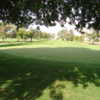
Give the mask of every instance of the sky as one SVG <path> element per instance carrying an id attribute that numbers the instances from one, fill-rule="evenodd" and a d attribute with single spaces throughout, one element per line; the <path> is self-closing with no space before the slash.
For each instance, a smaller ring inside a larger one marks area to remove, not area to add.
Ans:
<path id="1" fill-rule="evenodd" d="M 71 25 L 67 23 L 63 26 L 65 27 L 61 27 L 61 25 L 57 22 L 56 21 L 56 26 L 51 26 L 47 27 L 43 25 L 39 26 L 39 25 L 33 24 L 29 26 L 29 29 L 36 29 L 38 25 L 40 28 L 40 30 L 43 32 L 47 32 L 51 34 L 57 35 L 58 32 L 64 29 L 67 29 L 68 31 L 73 30 L 73 33 L 76 35 L 80 35 L 80 33 L 79 32 L 75 30 L 75 26 L 73 25 Z"/>

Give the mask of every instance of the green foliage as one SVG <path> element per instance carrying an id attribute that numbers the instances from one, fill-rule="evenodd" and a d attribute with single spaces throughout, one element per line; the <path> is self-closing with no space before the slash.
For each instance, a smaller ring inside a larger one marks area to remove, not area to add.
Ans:
<path id="1" fill-rule="evenodd" d="M 60 19 L 61 20 L 65 21 L 68 16 L 70 19 L 70 23 L 74 23 L 77 27 L 77 28 L 81 28 L 86 26 L 88 22 L 88 26 L 91 27 L 92 27 L 98 30 L 100 29 L 100 0 L 6 0 L 2 1 L 4 2 L 0 1 L 0 20 L 2 20 L 6 22 L 10 22 L 14 23 L 19 26 L 31 23 L 38 20 L 38 23 L 41 24 L 51 25 L 55 25 L 55 21 L 58 21 L 59 19 L 59 15 L 61 16 Z M 35 15 L 35 17 L 33 19 L 31 15 Z M 78 24 L 77 25 L 76 20 L 78 20 Z M 89 22 L 93 21 L 92 22 L 92 23 Z"/>
<path id="2" fill-rule="evenodd" d="M 19 28 L 16 34 L 17 34 L 17 38 L 24 39 L 26 38 L 26 35 L 27 33 L 25 28 Z"/>
<path id="3" fill-rule="evenodd" d="M 0 27 L 0 36 L 2 39 L 11 38 L 16 38 L 16 26 L 12 24 L 2 24 Z"/>
<path id="4" fill-rule="evenodd" d="M 7 38 L 6 28 L 7 27 L 3 25 L 1 26 L 0 27 L 0 38 L 4 40 L 5 39 Z"/>
<path id="5" fill-rule="evenodd" d="M 5 30 L 7 39 L 8 38 L 16 38 L 16 26 L 12 24 L 8 24 L 6 25 L 5 26 Z"/>
<path id="6" fill-rule="evenodd" d="M 73 41 L 77 41 L 81 42 L 84 41 L 84 35 L 79 36 L 75 36 L 74 34 Z"/>
<path id="7" fill-rule="evenodd" d="M 100 33 L 94 32 L 92 33 L 86 33 L 86 37 L 90 39 L 89 40 L 96 42 L 99 42 L 100 40 L 99 41 L 100 36 L 98 36 Z"/>
<path id="8" fill-rule="evenodd" d="M 0 26 L 0 38 L 2 38 L 4 34 L 4 27 L 2 26 Z"/>
<path id="9" fill-rule="evenodd" d="M 46 39 L 50 39 L 52 36 L 51 37 L 50 33 L 45 32 L 41 32 L 40 35 L 41 38 Z"/>
<path id="10" fill-rule="evenodd" d="M 70 32 L 66 30 L 60 30 L 62 31 L 58 32 L 58 38 L 59 38 L 63 40 L 65 40 L 72 41 L 74 36 L 73 33 Z"/>
<path id="11" fill-rule="evenodd" d="M 38 31 L 35 29 L 31 29 L 27 31 L 25 35 L 26 39 L 30 39 L 32 42 L 32 39 L 37 39 L 39 36 L 39 31 Z"/>
<path id="12" fill-rule="evenodd" d="M 0 27 L 4 25 L 4 23 L 2 22 L 0 22 Z"/>
<path id="13" fill-rule="evenodd" d="M 19 30 L 17 32 L 17 38 L 23 39 L 26 40 L 30 39 L 31 42 L 32 40 L 33 39 L 48 39 L 52 36 L 50 34 L 45 32 L 41 32 L 40 30 L 34 29 L 27 30 L 24 28 L 19 28 Z"/>
<path id="14" fill-rule="evenodd" d="M 26 40 L 27 39 L 30 38 L 31 42 L 34 35 L 32 30 L 29 31 L 27 31 L 25 35 Z"/>
<path id="15" fill-rule="evenodd" d="M 11 24 L 8 24 L 4 25 L 4 24 L 0 26 L 0 38 L 4 39 L 9 38 L 15 38 L 26 41 L 30 41 L 28 40 L 32 41 L 32 39 L 48 39 L 52 36 L 50 34 L 45 32 L 41 32 L 40 30 L 34 29 L 30 29 L 30 30 L 23 27 L 21 27 L 17 30 L 15 25 Z"/>
<path id="16" fill-rule="evenodd" d="M 33 35 L 35 39 L 40 39 L 41 37 L 41 31 L 36 29 L 33 29 L 35 30 L 31 30 L 33 31 Z"/>

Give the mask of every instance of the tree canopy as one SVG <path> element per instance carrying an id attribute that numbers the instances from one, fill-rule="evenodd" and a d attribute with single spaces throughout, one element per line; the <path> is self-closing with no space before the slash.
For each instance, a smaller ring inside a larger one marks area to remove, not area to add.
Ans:
<path id="1" fill-rule="evenodd" d="M 52 25 L 56 24 L 55 23 L 55 21 L 62 21 L 60 20 L 66 21 L 66 18 L 70 18 L 70 22 L 72 25 L 72 23 L 76 25 L 78 29 L 86 26 L 91 27 L 92 27 L 97 30 L 99 30 L 100 28 L 100 0 L 4 0 L 2 1 L 4 2 L 0 1 L 0 20 L 2 20 L 6 22 L 10 22 L 15 24 L 18 25 L 26 25 L 31 23 L 35 21 L 39 24 Z"/>

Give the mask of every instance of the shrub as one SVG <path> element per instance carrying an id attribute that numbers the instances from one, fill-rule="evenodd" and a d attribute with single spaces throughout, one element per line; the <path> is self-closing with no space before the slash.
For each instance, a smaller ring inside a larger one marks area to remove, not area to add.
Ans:
<path id="1" fill-rule="evenodd" d="M 5 38 L 6 40 L 6 36 L 5 27 L 4 26 L 0 26 L 0 38 L 4 40 Z"/>
<path id="2" fill-rule="evenodd" d="M 70 32 L 66 30 L 61 30 L 63 31 L 58 32 L 58 38 L 62 39 L 63 40 L 73 41 L 73 35 L 74 37 L 73 33 Z"/>
<path id="3" fill-rule="evenodd" d="M 75 36 L 74 34 L 73 40 L 76 41 L 84 41 L 84 36 L 83 35 L 79 36 Z"/>
<path id="4" fill-rule="evenodd" d="M 45 32 L 41 32 L 40 37 L 44 39 L 48 39 L 52 37 L 49 33 Z"/>
<path id="5" fill-rule="evenodd" d="M 17 32 L 17 38 L 20 39 L 25 39 L 26 37 L 27 32 L 25 28 L 19 28 Z"/>

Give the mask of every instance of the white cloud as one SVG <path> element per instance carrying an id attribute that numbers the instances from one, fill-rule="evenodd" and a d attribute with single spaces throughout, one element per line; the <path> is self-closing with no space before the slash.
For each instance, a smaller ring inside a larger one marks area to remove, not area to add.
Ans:
<path id="1" fill-rule="evenodd" d="M 36 27 L 39 26 L 41 31 L 43 32 L 47 32 L 51 34 L 57 35 L 57 33 L 63 29 L 67 29 L 68 31 L 73 30 L 74 35 L 75 34 L 78 35 L 81 34 L 79 32 L 75 30 L 75 26 L 73 25 L 71 25 L 67 23 L 63 26 L 65 27 L 61 27 L 61 25 L 57 22 L 56 21 L 56 26 L 51 26 L 47 27 L 43 25 L 39 25 L 41 26 L 34 24 L 30 25 L 29 28 L 30 30 L 30 28 L 34 29 L 38 28 Z"/>

